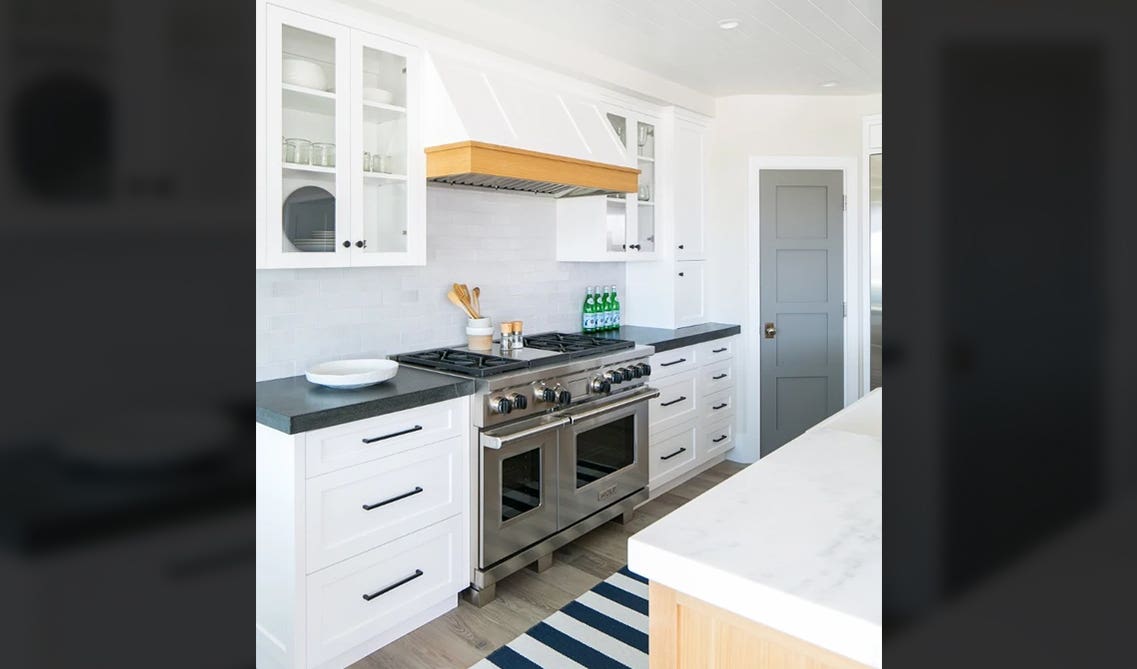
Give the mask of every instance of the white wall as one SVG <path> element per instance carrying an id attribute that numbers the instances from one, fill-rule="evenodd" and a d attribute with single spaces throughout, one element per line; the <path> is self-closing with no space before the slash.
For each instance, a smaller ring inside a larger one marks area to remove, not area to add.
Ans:
<path id="1" fill-rule="evenodd" d="M 483 190 L 427 186 L 427 265 L 420 267 L 271 270 L 257 270 L 256 381 L 302 374 L 310 363 L 346 357 L 384 357 L 390 354 L 464 343 L 465 315 L 444 296 L 453 281 L 481 287 L 483 313 L 498 320 L 523 320 L 525 332 L 580 331 L 580 307 L 587 286 L 616 284 L 622 294 L 624 287 L 623 263 L 565 263 L 555 261 L 555 202 L 548 198 Z"/>
<path id="2" fill-rule="evenodd" d="M 738 358 L 740 369 L 748 369 L 749 338 L 756 334 L 747 330 L 751 290 L 757 290 L 756 286 L 739 287 L 747 281 L 747 250 L 754 246 L 748 235 L 748 164 L 751 156 L 807 156 L 848 157 L 857 167 L 857 178 L 849 183 L 849 189 L 861 193 L 860 172 L 863 116 L 881 112 L 882 95 L 860 96 L 813 96 L 748 95 L 717 98 L 710 150 L 709 211 L 707 226 L 707 254 L 712 260 L 707 266 L 707 304 L 709 320 L 744 324 L 743 345 Z M 739 438 L 730 457 L 745 463 L 758 458 L 758 405 L 750 399 L 756 396 L 758 377 L 742 373 L 740 388 Z M 858 212 L 850 212 L 855 221 Z"/>

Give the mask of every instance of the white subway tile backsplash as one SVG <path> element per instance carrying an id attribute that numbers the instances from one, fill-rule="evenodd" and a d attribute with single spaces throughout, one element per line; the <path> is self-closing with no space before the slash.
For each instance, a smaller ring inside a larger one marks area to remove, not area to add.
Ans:
<path id="1" fill-rule="evenodd" d="M 555 261 L 555 201 L 544 197 L 429 185 L 427 192 L 427 265 L 419 267 L 349 268 L 258 270 L 256 274 L 257 381 L 302 374 L 310 364 L 345 357 L 383 357 L 395 353 L 464 343 L 465 316 L 445 298 L 453 281 L 482 287 L 482 310 L 496 321 L 522 319 L 526 333 L 580 330 L 580 307 L 587 286 L 615 284 L 621 292 L 625 284 L 623 263 L 560 263 Z"/>

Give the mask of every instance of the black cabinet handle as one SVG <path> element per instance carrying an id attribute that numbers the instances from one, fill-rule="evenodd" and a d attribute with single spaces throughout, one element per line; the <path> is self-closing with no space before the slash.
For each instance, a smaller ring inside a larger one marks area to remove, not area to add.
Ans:
<path id="1" fill-rule="evenodd" d="M 685 396 L 681 396 L 677 399 L 672 401 L 666 402 L 661 403 L 660 406 L 663 407 L 672 405 L 683 401 L 687 399 Z"/>
<path id="2" fill-rule="evenodd" d="M 727 378 L 728 374 L 724 373 L 713 377 L 712 376 L 712 380 L 720 380 L 724 378 Z"/>
<path id="3" fill-rule="evenodd" d="M 362 505 L 362 508 L 367 511 L 380 507 L 423 492 L 423 488 L 417 486 L 412 490 L 373 504 L 366 504 Z"/>
<path id="4" fill-rule="evenodd" d="M 404 578 L 373 593 L 369 594 L 363 594 L 362 596 L 365 601 L 370 601 L 407 583 L 423 575 L 423 571 L 417 568 L 413 574 Z"/>
<path id="5" fill-rule="evenodd" d="M 722 408 L 729 406 L 729 403 L 722 403 L 722 404 L 712 407 L 713 410 L 718 410 Z"/>
<path id="6" fill-rule="evenodd" d="M 363 443 L 368 444 L 387 439 L 399 436 L 418 431 L 424 428 L 420 425 L 415 425 L 414 427 L 404 430 L 381 436 L 372 438 L 366 438 L 362 439 Z"/>
<path id="7" fill-rule="evenodd" d="M 366 240 L 361 240 L 363 241 L 358 241 L 355 243 L 356 247 L 360 248 L 364 248 L 366 245 Z"/>
<path id="8" fill-rule="evenodd" d="M 351 242 L 345 240 L 342 245 L 343 245 L 344 248 L 350 248 L 351 244 Z"/>
<path id="9" fill-rule="evenodd" d="M 728 438 L 728 435 L 723 435 L 718 438 L 711 439 L 714 443 L 718 443 Z"/>
<path id="10" fill-rule="evenodd" d="M 659 457 L 662 460 L 666 460 L 676 456 L 687 450 L 685 447 L 683 447 L 672 453 L 668 455 Z"/>
<path id="11" fill-rule="evenodd" d="M 721 347 L 723 348 L 714 349 L 713 348 L 712 353 L 719 353 L 724 352 L 728 350 L 728 347 Z"/>
<path id="12" fill-rule="evenodd" d="M 661 368 L 662 367 L 670 366 L 672 365 L 681 363 L 686 361 L 685 357 L 679 359 L 671 362 L 665 363 L 660 363 Z"/>
<path id="13" fill-rule="evenodd" d="M 685 273 L 683 272 L 679 272 L 678 275 L 680 277 L 684 277 L 685 275 Z"/>
<path id="14" fill-rule="evenodd" d="M 683 244 L 679 244 L 678 247 L 678 249 L 683 249 L 685 248 Z"/>

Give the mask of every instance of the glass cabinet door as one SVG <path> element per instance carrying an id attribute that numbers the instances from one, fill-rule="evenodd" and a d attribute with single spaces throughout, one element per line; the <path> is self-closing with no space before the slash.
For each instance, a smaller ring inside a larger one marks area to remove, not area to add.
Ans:
<path id="1" fill-rule="evenodd" d="M 272 6 L 265 12 L 268 23 L 267 95 L 268 169 L 267 189 L 268 223 L 266 231 L 267 259 L 270 265 L 297 267 L 321 267 L 347 264 L 348 214 L 340 196 L 348 191 L 347 173 L 339 156 L 348 142 L 347 112 L 342 97 L 347 81 L 348 30 L 342 26 Z"/>
<path id="2" fill-rule="evenodd" d="M 636 146 L 637 166 L 640 171 L 637 197 L 636 234 L 635 250 L 639 252 L 650 253 L 655 252 L 655 205 L 656 201 L 655 156 L 655 125 L 638 120 L 637 125 Z"/>
<path id="3" fill-rule="evenodd" d="M 607 195 L 606 242 L 606 252 L 625 254 L 629 241 L 627 233 L 630 227 L 629 210 L 626 194 L 622 193 Z M 627 151 L 628 142 L 627 131 L 629 124 L 627 117 L 608 111 L 606 115 L 618 139 Z"/>
<path id="4" fill-rule="evenodd" d="M 353 181 L 353 265 L 415 264 L 422 243 L 419 200 L 424 187 L 422 172 L 418 168 L 422 159 L 421 147 L 417 149 L 417 89 L 415 85 L 417 61 L 412 47 L 356 30 L 353 34 L 353 106 L 354 110 L 353 167 L 357 176 Z"/>

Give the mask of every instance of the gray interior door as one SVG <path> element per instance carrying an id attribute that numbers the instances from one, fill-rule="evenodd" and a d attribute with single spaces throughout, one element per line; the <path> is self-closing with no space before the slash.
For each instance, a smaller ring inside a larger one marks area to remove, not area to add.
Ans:
<path id="1" fill-rule="evenodd" d="M 840 170 L 762 170 L 759 176 L 760 231 L 759 286 L 760 290 L 761 456 L 765 456 L 843 406 L 843 182 Z"/>

